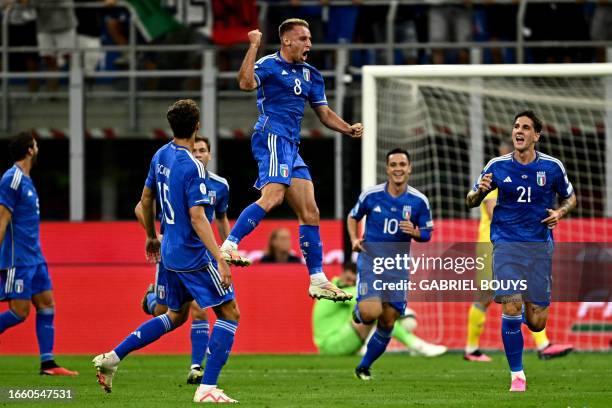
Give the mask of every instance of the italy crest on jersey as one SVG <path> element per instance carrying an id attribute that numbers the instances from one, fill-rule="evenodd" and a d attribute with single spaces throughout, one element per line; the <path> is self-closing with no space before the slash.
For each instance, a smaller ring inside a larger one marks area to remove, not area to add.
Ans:
<path id="1" fill-rule="evenodd" d="M 289 173 L 288 166 L 287 164 L 280 164 L 279 169 L 280 167 L 280 173 L 281 177 L 285 177 L 284 178 L 288 177 Z"/>
<path id="2" fill-rule="evenodd" d="M 405 220 L 409 220 L 411 215 L 411 206 L 407 205 L 404 205 L 403 207 L 402 214 L 402 218 Z"/>
<path id="3" fill-rule="evenodd" d="M 545 171 L 538 171 L 536 177 L 537 185 L 540 186 L 544 186 L 546 183 L 546 175 Z"/>
<path id="4" fill-rule="evenodd" d="M 209 190 L 208 193 L 208 195 L 210 202 L 211 205 L 214 205 L 216 201 L 216 191 L 213 191 Z"/>
<path id="5" fill-rule="evenodd" d="M 17 293 L 22 293 L 24 289 L 24 283 L 22 279 L 19 279 L 15 280 L 15 284 L 14 285 L 16 294 Z"/>
<path id="6" fill-rule="evenodd" d="M 310 72 L 308 68 L 303 68 L 303 76 L 305 80 L 306 81 L 310 81 Z"/>
<path id="7" fill-rule="evenodd" d="M 157 295 L 159 298 L 160 299 L 165 299 L 166 295 L 165 286 L 162 285 L 158 285 L 157 288 Z"/>

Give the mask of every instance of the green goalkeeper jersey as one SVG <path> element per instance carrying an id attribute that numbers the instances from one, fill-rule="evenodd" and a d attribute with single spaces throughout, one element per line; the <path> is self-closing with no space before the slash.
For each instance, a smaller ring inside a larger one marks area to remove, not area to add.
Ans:
<path id="1" fill-rule="evenodd" d="M 356 286 L 345 287 L 341 287 L 338 277 L 331 281 L 346 292 L 354 296 L 351 300 L 344 302 L 334 302 L 327 300 L 319 300 L 315 303 L 312 316 L 313 322 L 312 321 L 314 343 L 319 347 L 326 338 L 331 334 L 337 331 L 344 326 L 352 319 L 352 312 L 356 302 Z"/>

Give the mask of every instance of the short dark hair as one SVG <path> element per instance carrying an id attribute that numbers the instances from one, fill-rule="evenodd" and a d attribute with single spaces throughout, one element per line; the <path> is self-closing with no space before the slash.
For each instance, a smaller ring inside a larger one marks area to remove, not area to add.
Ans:
<path id="1" fill-rule="evenodd" d="M 279 37 L 281 40 L 285 32 L 292 30 L 295 26 L 302 26 L 308 28 L 309 28 L 309 25 L 307 21 L 302 19 L 296 18 L 291 18 L 284 20 L 280 25 L 278 30 L 279 34 Z"/>
<path id="2" fill-rule="evenodd" d="M 182 100 L 178 100 L 169 107 L 167 113 L 167 119 L 175 137 L 179 139 L 189 139 L 195 131 L 200 118 L 200 111 L 196 102 L 190 99 L 184 99 Z"/>
<path id="3" fill-rule="evenodd" d="M 356 264 L 354 262 L 348 261 L 346 262 L 344 262 L 342 266 L 343 267 L 343 271 L 345 270 L 349 270 L 354 273 L 356 274 L 357 270 Z"/>
<path id="4" fill-rule="evenodd" d="M 210 141 L 207 137 L 199 136 L 201 135 L 196 135 L 195 140 L 195 142 L 204 142 L 206 145 L 209 152 L 210 154 L 211 150 L 210 145 Z"/>
<path id="5" fill-rule="evenodd" d="M 411 161 L 411 159 L 409 154 L 407 150 L 397 147 L 388 152 L 386 155 L 386 162 L 388 165 L 389 160 L 389 157 L 394 154 L 403 154 L 407 157 L 409 164 Z"/>
<path id="6" fill-rule="evenodd" d="M 29 149 L 34 147 L 34 136 L 32 132 L 27 131 L 23 131 L 13 136 L 9 143 L 9 152 L 11 159 L 15 162 L 23 159 L 27 156 Z"/>
<path id="7" fill-rule="evenodd" d="M 520 117 L 527 117 L 531 119 L 533 123 L 534 131 L 535 129 L 536 133 L 540 133 L 542 129 L 543 125 L 542 121 L 537 116 L 532 110 L 526 110 L 516 114 L 514 118 L 514 123 Z"/>

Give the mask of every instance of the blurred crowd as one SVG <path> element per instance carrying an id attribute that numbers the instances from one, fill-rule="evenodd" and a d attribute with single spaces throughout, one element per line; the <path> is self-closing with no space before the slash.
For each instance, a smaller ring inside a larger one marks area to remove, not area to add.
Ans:
<path id="1" fill-rule="evenodd" d="M 273 46 L 277 41 L 277 27 L 284 18 L 301 17 L 310 23 L 314 44 L 358 43 L 384 43 L 387 39 L 387 23 L 388 5 L 368 5 L 368 0 L 353 0 L 352 5 L 338 6 L 331 0 L 322 0 L 314 5 L 303 5 L 300 0 L 197 0 L 100 0 L 0 0 L 3 12 L 8 18 L 8 43 L 10 47 L 35 47 L 29 52 L 10 52 L 9 69 L 15 71 L 59 70 L 69 62 L 68 50 L 77 45 L 90 49 L 84 55 L 84 68 L 90 72 L 96 69 L 113 70 L 127 69 L 131 61 L 139 69 L 198 69 L 201 65 L 201 54 L 191 51 L 170 52 L 156 51 L 139 52 L 133 56 L 128 51 L 102 52 L 96 49 L 103 45 L 128 45 L 130 41 L 130 23 L 135 22 L 135 43 L 140 45 L 213 44 L 224 47 L 218 54 L 217 64 L 221 70 L 238 69 L 242 55 L 241 48 L 231 46 L 247 43 L 247 31 L 259 25 L 261 6 L 267 3 L 264 32 L 267 43 Z M 462 5 L 447 5 L 444 0 L 429 0 L 417 5 L 399 5 L 394 21 L 394 40 L 397 44 L 514 41 L 517 36 L 517 5 L 465 0 Z M 529 48 L 529 41 L 612 41 L 612 2 L 534 3 L 528 5 L 523 30 L 527 48 L 526 62 L 538 63 L 557 62 L 603 62 L 606 58 L 604 47 L 559 47 Z M 398 64 L 435 63 L 470 63 L 469 49 L 428 48 L 424 49 L 397 49 L 393 61 Z M 514 48 L 487 48 L 482 55 L 482 63 L 514 63 L 516 59 Z M 386 62 L 383 49 L 351 52 L 351 64 L 355 66 Z M 311 62 L 321 68 L 330 68 L 333 62 L 332 56 L 314 53 Z M 166 86 L 161 79 L 149 79 L 145 85 L 146 89 L 162 89 Z M 184 79 L 183 88 L 196 89 L 200 86 L 195 79 Z M 58 88 L 58 80 L 50 80 L 46 86 L 52 91 Z M 30 91 L 36 91 L 39 85 L 36 80 L 30 80 Z"/>

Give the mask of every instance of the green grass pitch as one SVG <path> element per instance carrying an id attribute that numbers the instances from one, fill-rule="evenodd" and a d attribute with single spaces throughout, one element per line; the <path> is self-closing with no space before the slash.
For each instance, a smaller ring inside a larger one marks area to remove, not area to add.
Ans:
<path id="1" fill-rule="evenodd" d="M 384 355 L 373 368 L 374 381 L 362 383 L 353 377 L 352 371 L 360 357 L 328 357 L 304 355 L 279 356 L 259 355 L 239 355 L 231 357 L 220 378 L 220 387 L 244 406 L 287 407 L 403 407 L 408 406 L 461 407 L 612 407 L 612 353 L 575 353 L 560 359 L 540 362 L 534 353 L 525 353 L 525 370 L 528 377 L 527 393 L 521 395 L 508 393 L 509 377 L 504 354 L 493 353 L 494 362 L 490 363 L 470 363 L 463 361 L 460 354 L 452 353 L 442 357 L 430 359 L 399 354 Z M 59 356 L 58 361 L 68 367 L 80 371 L 78 378 L 44 377 L 37 374 L 37 357 L 0 356 L 0 406 L 34 407 L 49 406 L 88 407 L 166 407 L 195 406 L 191 401 L 195 387 L 185 384 L 189 361 L 189 356 L 153 356 L 135 355 L 129 357 L 121 364 L 110 394 L 105 394 L 96 382 L 90 356 Z M 7 389 L 16 389 L 70 388 L 74 394 L 73 402 L 7 402 Z"/>

